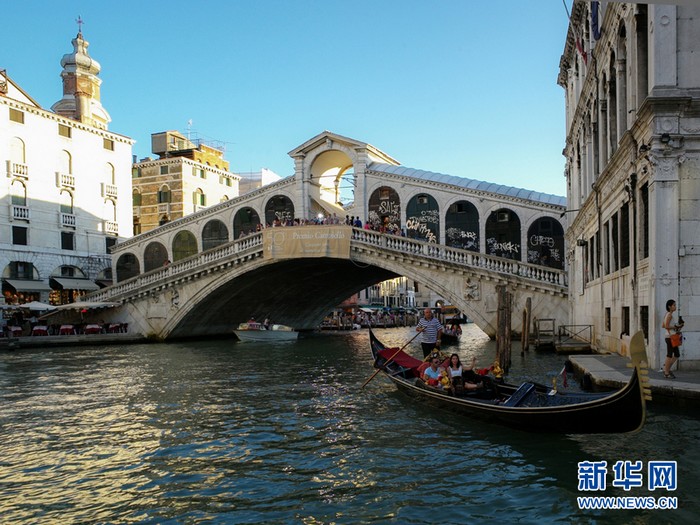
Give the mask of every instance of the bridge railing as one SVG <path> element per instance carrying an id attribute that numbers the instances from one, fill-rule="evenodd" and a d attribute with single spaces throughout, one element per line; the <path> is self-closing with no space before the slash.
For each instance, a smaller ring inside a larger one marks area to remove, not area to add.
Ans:
<path id="1" fill-rule="evenodd" d="M 565 287 L 567 274 L 563 271 L 521 262 L 398 236 L 368 230 L 352 228 L 352 238 L 354 242 L 374 246 L 403 255 L 423 256 L 429 259 L 455 263 L 461 266 L 475 267 L 503 274 L 515 275 L 522 278 Z M 262 232 L 258 232 L 207 251 L 118 283 L 102 291 L 94 292 L 85 298 L 91 301 L 109 301 L 116 297 L 135 293 L 156 283 L 167 282 L 179 276 L 187 275 L 200 270 L 205 270 L 212 264 L 240 255 L 256 253 L 262 250 L 263 240 Z"/>
<path id="2" fill-rule="evenodd" d="M 149 285 L 160 282 L 166 282 L 181 275 L 185 275 L 197 270 L 205 269 L 212 263 L 227 259 L 235 255 L 241 255 L 249 253 L 254 253 L 262 249 L 262 233 L 255 233 L 193 256 L 150 271 L 120 282 L 104 290 L 91 293 L 85 298 L 91 301 L 107 301 L 111 298 L 135 292 Z"/>
<path id="3" fill-rule="evenodd" d="M 567 285 L 566 271 L 555 269 L 470 251 L 392 235 L 383 234 L 370 230 L 362 230 L 354 228 L 352 238 L 353 240 L 406 254 L 424 255 L 432 259 L 456 263 L 460 265 L 481 268 L 499 273 L 515 275 L 528 279 L 558 285 L 563 287 Z"/>

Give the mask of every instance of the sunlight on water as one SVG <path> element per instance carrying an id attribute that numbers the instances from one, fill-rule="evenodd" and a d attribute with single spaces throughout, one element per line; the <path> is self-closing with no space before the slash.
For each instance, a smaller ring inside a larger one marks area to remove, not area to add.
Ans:
<path id="1" fill-rule="evenodd" d="M 0 514 L 2 523 L 395 523 L 399 524 L 476 523 L 498 519 L 508 522 L 537 523 L 556 520 L 569 523 L 630 523 L 681 523 L 699 510 L 693 495 L 700 486 L 698 456 L 694 452 L 700 433 L 700 420 L 653 406 L 647 426 L 639 434 L 604 436 L 554 436 L 527 434 L 477 422 L 420 406 L 400 394 L 381 376 L 359 389 L 373 372 L 366 331 L 315 335 L 281 346 L 225 341 L 140 346 L 28 350 L 0 353 Z M 623 460 L 669 459 L 678 461 L 680 511 L 578 511 L 577 462 L 590 459 Z M 512 379 L 531 377 L 540 382 L 552 380 L 563 364 L 562 357 L 530 351 L 521 357 L 519 343 L 514 341 Z M 444 350 L 458 352 L 464 362 L 476 355 L 479 368 L 492 364 L 496 345 L 470 324 L 459 345 Z M 411 328 L 376 331 L 387 345 L 401 347 L 415 334 Z M 421 355 L 416 341 L 406 350 Z M 436 520 L 436 508 L 451 510 Z"/>

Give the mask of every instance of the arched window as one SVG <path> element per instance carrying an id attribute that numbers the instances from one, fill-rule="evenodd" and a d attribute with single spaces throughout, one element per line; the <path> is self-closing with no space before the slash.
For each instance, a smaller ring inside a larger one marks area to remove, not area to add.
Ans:
<path id="1" fill-rule="evenodd" d="M 10 160 L 15 163 L 25 164 L 25 144 L 21 139 L 17 137 L 10 138 Z"/>
<path id="2" fill-rule="evenodd" d="M 248 234 L 256 231 L 260 225 L 260 219 L 258 213 L 252 208 L 246 207 L 241 209 L 235 214 L 233 223 L 234 239 L 238 239 L 242 235 Z"/>
<path id="3" fill-rule="evenodd" d="M 475 206 L 471 203 L 464 200 L 460 200 L 450 205 L 447 211 L 445 219 L 445 242 L 447 246 L 478 252 L 480 248 L 479 229 L 479 213 Z"/>
<path id="4" fill-rule="evenodd" d="M 219 220 L 211 220 L 204 226 L 202 233 L 202 250 L 205 251 L 211 249 L 228 242 L 228 230 L 225 224 Z"/>
<path id="5" fill-rule="evenodd" d="M 562 226 L 557 219 L 549 217 L 542 217 L 533 222 L 528 231 L 528 242 L 527 262 L 559 269 L 564 269 L 564 231 Z"/>
<path id="6" fill-rule="evenodd" d="M 116 222 L 117 220 L 116 203 L 111 199 L 105 199 L 103 210 L 103 216 L 105 220 Z"/>
<path id="7" fill-rule="evenodd" d="M 485 225 L 486 235 L 486 254 L 516 260 L 521 260 L 521 229 L 520 220 L 516 213 L 506 208 L 503 208 L 491 213 Z"/>
<path id="8" fill-rule="evenodd" d="M 269 199 L 266 204 L 265 211 L 265 220 L 268 225 L 273 225 L 277 221 L 282 224 L 291 223 L 294 217 L 294 205 L 288 197 L 282 195 L 278 195 Z"/>
<path id="9" fill-rule="evenodd" d="M 375 190 L 370 197 L 368 204 L 368 214 L 367 221 L 372 225 L 373 229 L 378 230 L 385 228 L 393 230 L 398 230 L 401 226 L 401 212 L 400 199 L 396 191 L 392 187 L 384 186 Z"/>
<path id="10" fill-rule="evenodd" d="M 206 206 L 206 196 L 201 188 L 197 188 L 193 193 L 193 203 L 195 207 L 202 206 Z"/>
<path id="11" fill-rule="evenodd" d="M 62 150 L 59 154 L 59 172 L 63 174 L 72 174 L 72 157 L 70 153 L 66 150 Z"/>
<path id="12" fill-rule="evenodd" d="M 19 180 L 14 180 L 11 185 L 12 204 L 16 206 L 27 206 L 26 187 L 24 183 Z"/>
<path id="13" fill-rule="evenodd" d="M 197 241 L 194 235 L 190 231 L 184 230 L 177 233 L 173 240 L 172 246 L 173 256 L 173 261 L 177 261 L 191 256 L 197 254 Z"/>
<path id="14" fill-rule="evenodd" d="M 139 262 L 135 255 L 131 253 L 124 253 L 118 258 L 116 266 L 117 282 L 119 282 L 138 276 L 140 272 Z"/>
<path id="15" fill-rule="evenodd" d="M 157 200 L 159 204 L 170 203 L 172 198 L 170 189 L 168 185 L 162 185 L 159 190 L 157 196 Z"/>
<path id="16" fill-rule="evenodd" d="M 60 212 L 66 214 L 73 214 L 73 196 L 71 192 L 65 189 L 62 189 L 60 195 Z"/>
<path id="17" fill-rule="evenodd" d="M 148 244 L 144 252 L 144 271 L 147 272 L 164 266 L 168 258 L 167 250 L 164 245 L 159 242 L 155 241 Z"/>
<path id="18" fill-rule="evenodd" d="M 135 188 L 132 192 L 132 205 L 135 206 L 141 206 L 142 204 L 142 194 L 136 189 Z"/>
<path id="19" fill-rule="evenodd" d="M 107 163 L 105 167 L 105 181 L 109 184 L 114 185 L 116 184 L 115 175 L 115 170 L 114 166 L 110 163 Z"/>
<path id="20" fill-rule="evenodd" d="M 425 194 L 420 194 L 410 199 L 406 208 L 406 233 L 407 237 L 434 243 L 439 242 L 440 232 L 440 219 L 439 208 L 437 202 L 431 195 Z"/>

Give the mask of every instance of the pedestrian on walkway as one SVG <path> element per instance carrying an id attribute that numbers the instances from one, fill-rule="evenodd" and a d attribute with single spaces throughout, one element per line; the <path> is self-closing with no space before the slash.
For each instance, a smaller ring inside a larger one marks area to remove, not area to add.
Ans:
<path id="1" fill-rule="evenodd" d="M 679 322 L 674 324 L 673 319 L 673 314 L 677 308 L 675 300 L 669 299 L 666 304 L 666 313 L 661 327 L 666 331 L 665 341 L 667 349 L 667 355 L 663 369 L 664 377 L 670 379 L 675 379 L 675 376 L 671 370 L 671 368 L 680 356 L 679 346 L 673 346 L 671 338 L 672 334 L 672 330 L 677 333 L 682 329 L 684 323 L 680 319 Z"/>
<path id="2" fill-rule="evenodd" d="M 443 327 L 439 320 L 433 316 L 432 308 L 425 308 L 424 317 L 419 320 L 416 329 L 417 332 L 422 332 L 421 339 L 421 344 L 424 356 L 424 357 L 428 357 L 433 350 L 440 347 L 440 341 Z"/>

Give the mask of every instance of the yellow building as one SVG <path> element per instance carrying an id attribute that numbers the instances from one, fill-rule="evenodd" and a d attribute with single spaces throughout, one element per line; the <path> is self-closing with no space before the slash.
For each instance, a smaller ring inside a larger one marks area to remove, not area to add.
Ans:
<path id="1" fill-rule="evenodd" d="M 191 139 L 176 131 L 168 131 L 152 134 L 152 151 L 159 159 L 146 158 L 134 164 L 132 176 L 133 196 L 134 234 L 144 233 L 158 226 L 193 213 L 207 207 L 238 196 L 240 176 L 229 172 L 229 162 L 223 158 L 223 149 L 196 139 Z"/>

